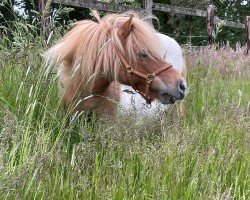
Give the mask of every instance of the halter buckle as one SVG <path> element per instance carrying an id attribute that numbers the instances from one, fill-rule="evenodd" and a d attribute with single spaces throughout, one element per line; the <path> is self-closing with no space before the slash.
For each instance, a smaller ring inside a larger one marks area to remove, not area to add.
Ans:
<path id="1" fill-rule="evenodd" d="M 126 65 L 126 69 L 128 73 L 131 73 L 133 69 L 132 67 L 128 65 L 127 67 Z"/>
<path id="2" fill-rule="evenodd" d="M 149 84 L 150 83 L 153 81 L 154 77 L 155 76 L 151 73 L 150 73 L 145 76 L 147 76 L 146 80 Z"/>

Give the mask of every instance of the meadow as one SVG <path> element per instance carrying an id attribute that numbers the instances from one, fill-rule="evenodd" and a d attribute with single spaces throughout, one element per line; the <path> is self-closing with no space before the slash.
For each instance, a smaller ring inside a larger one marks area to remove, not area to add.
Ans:
<path id="1" fill-rule="evenodd" d="M 234 50 L 227 46 L 206 48 L 201 51 L 185 51 L 189 73 L 187 81 L 189 87 L 187 96 L 184 101 L 185 111 L 183 118 L 177 118 L 176 106 L 171 106 L 163 116 L 138 123 L 132 116 L 118 117 L 113 120 L 98 120 L 93 117 L 85 116 L 70 118 L 67 112 L 61 107 L 57 87 L 57 74 L 48 74 L 43 66 L 42 54 L 46 46 L 42 38 L 38 35 L 36 26 L 26 25 L 21 22 L 15 22 L 16 30 L 13 34 L 12 42 L 6 35 L 2 37 L 0 43 L 0 199 L 186 199 L 250 199 L 250 56 L 244 55 L 244 48 L 238 47 Z"/>

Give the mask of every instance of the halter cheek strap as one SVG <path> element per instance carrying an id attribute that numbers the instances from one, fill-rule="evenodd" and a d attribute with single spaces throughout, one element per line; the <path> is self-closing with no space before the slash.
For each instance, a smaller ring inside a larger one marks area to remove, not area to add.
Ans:
<path id="1" fill-rule="evenodd" d="M 152 100 L 150 96 L 150 85 L 153 81 L 156 75 L 157 75 L 166 70 L 167 70 L 172 67 L 172 65 L 168 63 L 167 63 L 158 69 L 154 71 L 151 73 L 145 74 L 135 69 L 131 66 L 128 63 L 121 52 L 118 48 L 116 48 L 117 50 L 118 55 L 126 69 L 128 78 L 128 80 L 133 89 L 137 92 L 145 99 L 147 104 L 151 104 Z M 146 80 L 145 91 L 143 92 L 138 90 L 135 86 L 132 79 L 132 74 L 137 75 L 137 76 L 142 78 Z"/>
<path id="2" fill-rule="evenodd" d="M 155 76 L 168 69 L 172 67 L 173 66 L 165 65 L 153 72 L 152 73 L 144 74 L 134 69 L 130 66 L 126 67 L 128 78 L 130 84 L 136 92 L 137 92 L 146 100 L 147 104 L 151 104 L 152 100 L 150 96 L 150 86 L 153 81 L 155 77 Z M 132 74 L 134 74 L 141 78 L 145 79 L 146 83 L 144 92 L 138 90 L 133 83 L 132 76 Z"/>

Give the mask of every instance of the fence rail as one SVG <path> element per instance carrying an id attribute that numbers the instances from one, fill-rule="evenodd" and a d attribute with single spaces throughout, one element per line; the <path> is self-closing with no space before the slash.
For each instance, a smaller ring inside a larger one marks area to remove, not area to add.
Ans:
<path id="1" fill-rule="evenodd" d="M 221 25 L 235 28 L 240 28 L 245 29 L 245 25 L 244 23 L 231 21 L 224 19 L 220 19 L 219 17 L 215 16 L 214 19 L 214 24 L 216 24 L 220 23 Z"/>
<path id="2" fill-rule="evenodd" d="M 185 8 L 173 6 L 157 3 L 153 3 L 152 9 L 156 11 L 162 11 L 164 12 L 177 14 L 188 15 L 194 16 L 205 17 L 207 16 L 207 12 L 203 10 L 193 9 L 189 8 Z"/>
<path id="3" fill-rule="evenodd" d="M 124 12 L 130 10 L 139 10 L 132 7 L 124 5 L 114 3 L 110 3 L 94 1 L 75 0 L 74 0 L 52 0 L 53 3 L 60 4 L 77 7 L 88 8 L 94 9 L 107 11 L 112 12 Z"/>
<path id="4" fill-rule="evenodd" d="M 133 10 L 138 11 L 143 9 L 140 8 L 134 8 L 130 6 L 123 5 L 114 3 L 109 3 L 96 1 L 76 0 L 52 0 L 53 3 L 60 4 L 77 7 L 96 9 L 101 10 L 113 12 L 124 12 L 129 10 Z M 207 11 L 197 9 L 185 8 L 167 5 L 165 4 L 156 3 L 152 3 L 152 10 L 159 11 L 176 14 L 188 15 L 202 17 L 207 17 Z M 218 16 L 215 16 L 214 21 L 215 24 L 219 22 L 221 22 L 223 26 L 226 26 L 238 28 L 243 28 L 243 30 L 245 26 L 243 23 L 230 21 L 228 20 L 220 20 Z M 146 4 L 148 5 L 149 0 L 145 0 L 148 2 Z"/>

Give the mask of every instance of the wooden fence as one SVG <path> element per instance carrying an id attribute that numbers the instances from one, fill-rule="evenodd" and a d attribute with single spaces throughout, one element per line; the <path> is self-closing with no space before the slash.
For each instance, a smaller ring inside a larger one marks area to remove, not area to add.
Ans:
<path id="1" fill-rule="evenodd" d="M 245 24 L 239 22 L 235 22 L 227 20 L 222 20 L 217 16 L 215 16 L 215 8 L 212 6 L 208 6 L 207 10 L 202 10 L 186 8 L 172 6 L 164 4 L 157 3 L 153 3 L 153 0 L 144 0 L 144 6 L 140 8 L 134 8 L 129 6 L 113 3 L 100 2 L 96 0 L 52 0 L 53 3 L 71 6 L 77 7 L 88 8 L 106 11 L 113 12 L 123 12 L 131 10 L 139 11 L 143 9 L 150 13 L 154 10 L 155 11 L 160 11 L 174 14 L 178 14 L 202 17 L 206 18 L 207 28 L 208 40 L 208 44 L 212 44 L 214 39 L 213 38 L 214 26 L 219 23 L 224 26 L 245 29 L 245 39 L 247 47 L 247 53 L 250 48 L 250 16 L 246 16 Z M 47 0 L 39 0 L 40 4 L 44 6 L 40 6 L 40 11 L 42 18 L 45 16 L 44 11 L 45 5 Z M 40 20 L 45 24 L 44 19 Z M 43 30 L 47 30 L 44 27 Z"/>

